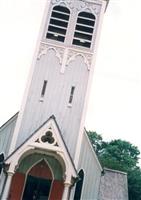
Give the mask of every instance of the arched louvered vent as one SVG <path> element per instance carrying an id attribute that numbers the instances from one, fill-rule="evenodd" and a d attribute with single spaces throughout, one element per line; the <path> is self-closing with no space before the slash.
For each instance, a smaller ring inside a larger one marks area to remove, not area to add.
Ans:
<path id="1" fill-rule="evenodd" d="M 46 36 L 46 38 L 59 41 L 62 42 L 64 42 L 67 29 L 68 25 L 68 23 L 70 15 L 70 10 L 67 8 L 63 6 L 55 6 L 52 11 L 51 18 L 49 24 L 48 30 Z"/>
<path id="2" fill-rule="evenodd" d="M 73 42 L 74 45 L 82 46 L 85 47 L 90 48 L 93 34 L 95 22 L 95 17 L 92 13 L 84 12 L 80 12 L 78 16 L 77 23 L 75 29 L 74 37 Z"/>

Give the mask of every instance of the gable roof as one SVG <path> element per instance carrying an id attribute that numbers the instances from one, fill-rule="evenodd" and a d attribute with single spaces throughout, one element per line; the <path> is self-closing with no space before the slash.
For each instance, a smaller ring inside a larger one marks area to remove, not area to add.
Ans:
<path id="1" fill-rule="evenodd" d="M 39 127 L 14 151 L 5 159 L 5 163 L 7 164 L 11 163 L 14 158 L 18 159 L 17 160 L 17 165 L 19 161 L 26 152 L 32 149 L 41 150 L 46 152 L 52 152 L 56 153 L 62 157 L 64 161 L 67 166 L 65 167 L 69 167 L 72 172 L 73 177 L 77 178 L 77 173 L 72 159 L 70 155 L 64 140 L 63 139 L 60 128 L 59 127 L 54 115 L 52 115 Z"/>
<path id="2" fill-rule="evenodd" d="M 3 129 L 11 123 L 12 121 L 17 120 L 18 114 L 20 112 L 18 112 L 15 114 L 3 124 L 0 126 L 0 131 L 2 131 L 2 129 Z"/>

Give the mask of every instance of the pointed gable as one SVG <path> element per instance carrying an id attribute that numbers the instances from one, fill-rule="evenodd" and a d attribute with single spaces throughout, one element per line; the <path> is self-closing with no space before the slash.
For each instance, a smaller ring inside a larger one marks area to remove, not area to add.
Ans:
<path id="1" fill-rule="evenodd" d="M 48 120 L 41 125 L 28 139 L 10 155 L 5 161 L 6 164 L 9 164 L 15 160 L 15 164 L 13 164 L 14 166 L 18 165 L 21 160 L 26 156 L 32 152 L 32 153 L 43 152 L 43 154 L 52 154 L 56 155 L 57 154 L 63 162 L 62 163 L 63 167 L 65 171 L 68 169 L 71 171 L 72 177 L 76 178 L 77 176 L 77 174 L 72 160 L 66 145 L 61 134 L 61 132 L 58 125 L 56 120 L 54 116 L 51 116 Z"/>

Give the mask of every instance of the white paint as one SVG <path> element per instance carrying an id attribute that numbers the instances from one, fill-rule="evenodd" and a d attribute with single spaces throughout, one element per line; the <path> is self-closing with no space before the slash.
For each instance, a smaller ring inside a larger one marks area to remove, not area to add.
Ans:
<path id="1" fill-rule="evenodd" d="M 63 193 L 62 200 L 69 200 L 69 189 L 70 191 L 71 184 L 65 183 L 64 185 L 64 189 Z"/>
<path id="2" fill-rule="evenodd" d="M 100 15 L 101 14 L 99 18 L 98 25 L 96 32 L 97 35 L 96 36 L 95 49 L 92 59 L 91 69 L 90 76 L 88 81 L 87 90 L 85 98 L 85 101 L 83 109 L 82 118 L 79 131 L 79 135 L 77 143 L 77 147 L 76 149 L 74 162 L 75 162 L 76 167 L 78 167 L 79 159 L 81 148 L 83 135 L 82 133 L 84 130 L 84 123 L 86 118 L 86 114 L 88 105 L 88 100 L 90 92 L 91 85 L 92 83 L 92 79 L 95 65 L 96 57 L 96 56 L 98 45 L 101 29 L 102 24 L 104 15 L 105 5 L 106 7 L 106 2 L 103 2 L 101 7 L 101 11 Z"/>
<path id="3" fill-rule="evenodd" d="M 103 135 L 105 139 L 120 138 L 128 140 L 141 148 L 140 141 L 140 137 L 141 128 L 140 123 L 141 103 L 141 95 L 140 91 L 141 85 L 141 68 L 140 51 L 141 41 L 140 37 L 141 33 L 140 22 L 141 15 L 140 10 L 141 4 L 140 0 L 133 1 L 123 0 L 110 1 L 108 8 L 105 14 L 102 30 L 102 34 L 95 71 L 94 79 L 87 117 L 86 128 L 89 129 L 94 130 Z M 2 97 L 0 107 L 0 123 L 2 124 L 15 113 L 19 110 L 27 76 L 29 70 L 35 47 L 41 21 L 42 15 L 46 0 L 27 0 L 23 1 L 11 0 L 0 0 L 0 29 L 1 33 L 0 42 L 0 51 L 1 55 L 0 66 L 0 89 Z"/>
<path id="4" fill-rule="evenodd" d="M 3 187 L 5 182 L 6 177 L 3 171 L 3 168 L 0 175 L 0 199 L 2 196 Z"/>
<path id="5" fill-rule="evenodd" d="M 46 21 L 46 16 L 48 12 L 50 0 L 46 1 L 46 6 L 45 4 L 43 15 L 44 13 L 40 29 L 39 35 L 38 37 L 38 41 L 36 45 L 36 49 L 34 55 L 28 78 L 28 79 L 25 90 L 24 95 L 21 106 L 19 116 L 18 114 L 18 119 L 16 125 L 12 139 L 11 144 L 9 151 L 9 156 L 10 154 L 13 150 L 14 150 L 16 145 L 17 139 L 18 136 L 21 123 L 24 111 L 26 102 L 28 97 L 29 88 L 32 80 L 33 72 L 34 74 L 35 63 L 37 58 L 39 47 L 39 46 L 43 32 L 45 23 Z"/>
<path id="6" fill-rule="evenodd" d="M 56 55 L 60 53 L 53 42 L 53 47 L 50 40 L 50 49 L 49 47 L 48 40 L 46 40 L 46 45 L 41 43 L 37 43 L 37 50 L 35 54 L 31 72 L 30 76 L 24 96 L 22 106 L 20 111 L 10 147 L 9 154 L 14 150 L 15 146 L 17 147 L 37 129 L 45 121 L 53 114 L 55 115 L 63 136 L 72 158 L 74 157 L 75 152 L 77 144 L 77 140 L 81 145 L 81 141 L 79 135 L 83 135 L 84 122 L 84 118 L 83 107 L 85 107 L 85 102 L 87 99 L 86 94 L 88 89 L 87 85 L 89 80 L 89 73 L 93 73 L 88 71 L 89 69 L 88 62 L 86 62 L 85 53 L 83 57 L 82 50 L 84 48 L 83 52 L 87 51 L 86 57 L 89 57 L 90 63 L 92 58 L 89 54 L 91 50 L 85 48 L 74 46 L 72 45 L 70 50 L 68 45 L 58 42 L 59 50 L 63 46 L 66 48 L 62 56 L 62 66 L 58 63 L 58 59 L 56 59 Z M 71 29 L 71 27 L 75 26 L 71 19 L 76 19 L 73 21 L 76 21 L 79 11 L 81 11 L 81 6 L 78 5 L 82 3 L 77 1 L 77 6 L 75 1 L 71 1 L 74 6 L 71 10 L 70 21 L 69 25 Z M 71 84 L 76 87 L 75 97 L 71 111 L 66 106 L 68 103 L 68 93 Z M 39 97 L 40 91 L 43 80 L 48 80 L 48 85 L 46 97 L 44 99 L 44 104 L 40 104 Z M 46 8 L 45 16 L 46 20 L 44 18 L 40 36 L 40 42 L 44 41 L 45 35 L 43 34 L 45 29 L 44 27 L 48 19 L 49 14 Z M 93 34 L 93 41 L 97 39 L 96 33 L 98 28 L 99 20 L 100 15 L 97 18 L 97 24 L 95 28 L 95 34 Z M 102 6 L 93 4 L 93 10 L 99 10 L 99 15 L 103 14 L 100 8 Z M 71 45 L 70 35 L 66 35 L 66 41 Z M 73 60 L 75 60 L 68 63 L 67 61 L 70 56 L 70 59 L 72 55 L 75 56 Z M 43 49 L 43 55 L 36 58 L 40 54 Z M 66 71 L 64 71 L 66 67 L 66 62 L 68 66 Z M 62 73 L 66 72 L 64 75 L 60 74 L 60 69 Z M 70 29 L 72 35 L 75 33 Z M 84 4 L 86 8 L 90 6 Z M 47 53 L 46 47 L 49 51 Z M 49 6 L 47 3 L 47 9 Z M 55 50 L 55 56 L 54 53 L 54 48 Z M 46 25 L 47 30 L 48 25 Z M 52 7 L 49 8 L 52 10 Z"/>
<path id="7" fill-rule="evenodd" d="M 6 182 L 2 196 L 2 198 L 3 200 L 7 200 L 8 198 L 8 196 L 9 192 L 12 179 L 12 178 L 14 174 L 14 172 L 7 172 L 7 177 Z"/>
<path id="8" fill-rule="evenodd" d="M 81 151 L 79 159 L 78 169 L 83 169 L 85 173 L 84 179 L 86 180 L 83 183 L 82 195 L 81 198 L 84 199 L 98 199 L 98 192 L 99 188 L 100 180 L 102 169 L 102 168 L 93 149 L 90 144 L 88 138 L 86 134 L 84 133 L 82 140 Z"/>
<path id="9" fill-rule="evenodd" d="M 41 150 L 43 153 L 44 154 L 54 154 L 52 155 L 57 157 L 57 160 L 59 156 L 61 161 L 62 159 L 62 166 L 65 164 L 64 168 L 66 173 L 66 179 L 69 180 L 73 177 L 76 178 L 77 176 L 76 172 L 73 165 L 72 161 L 68 152 L 60 135 L 60 133 L 57 126 L 56 125 L 55 121 L 52 119 L 50 119 L 30 138 L 13 154 L 5 161 L 6 164 L 10 164 L 10 168 L 9 166 L 10 171 L 14 172 L 15 168 L 15 166 L 17 166 L 23 158 L 24 157 L 31 153 L 36 152 L 36 150 L 40 152 Z M 51 143 L 46 142 L 42 142 L 41 137 L 44 136 L 47 131 L 51 131 L 56 142 L 57 142 L 58 146 L 55 146 L 55 143 L 49 144 Z M 35 142 L 38 140 L 40 142 Z"/>
<path id="10" fill-rule="evenodd" d="M 9 150 L 11 142 L 11 138 L 12 138 L 16 122 L 17 118 L 17 114 L 12 118 L 4 125 L 3 126 L 0 131 L 0 152 L 3 153 L 4 153 L 5 157 L 5 159 L 8 155 Z"/>

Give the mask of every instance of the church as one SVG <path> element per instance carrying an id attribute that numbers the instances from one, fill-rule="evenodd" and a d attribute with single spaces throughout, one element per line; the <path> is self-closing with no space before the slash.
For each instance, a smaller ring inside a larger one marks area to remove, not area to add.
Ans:
<path id="1" fill-rule="evenodd" d="M 4 124 L 0 127 L 0 199 L 3 200 L 91 200 L 128 200 L 127 179 L 127 174 L 122 172 L 108 169 L 103 169 L 91 145 L 84 127 L 88 98 L 95 65 L 96 56 L 99 37 L 104 14 L 107 8 L 108 0 L 47 0 L 44 16 L 42 22 L 39 39 L 33 60 L 20 111 L 13 116 Z"/>

